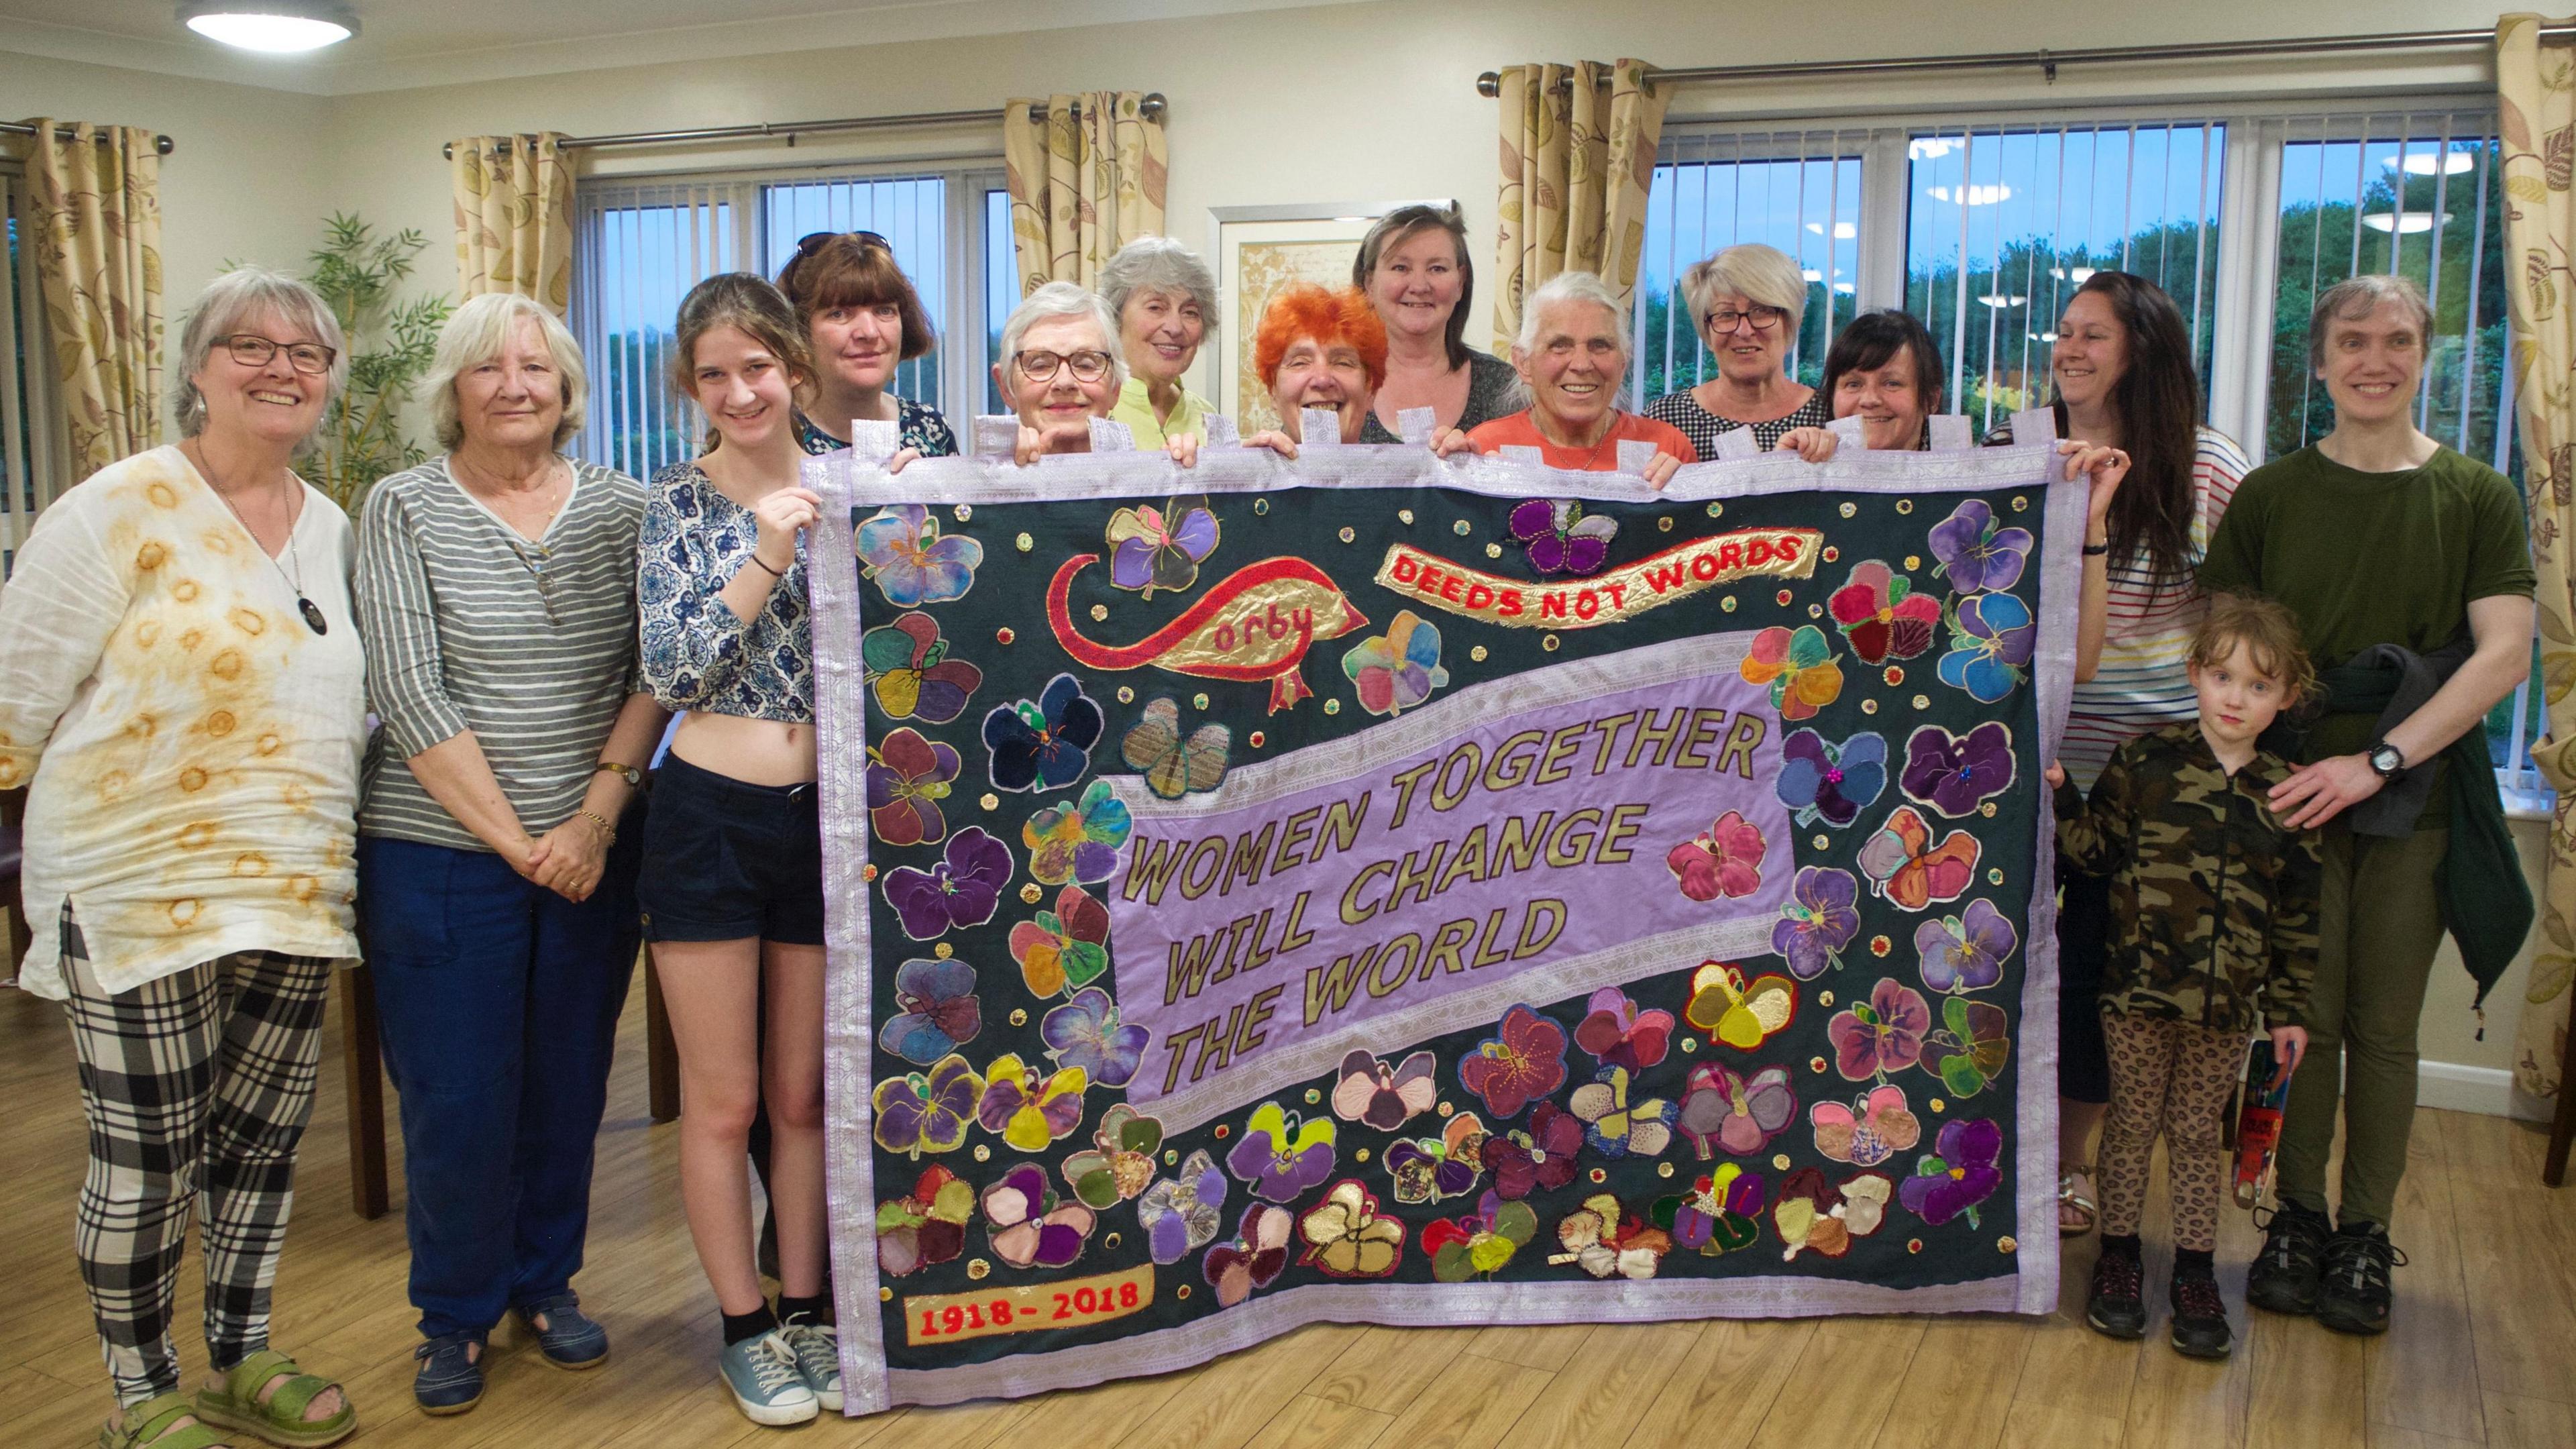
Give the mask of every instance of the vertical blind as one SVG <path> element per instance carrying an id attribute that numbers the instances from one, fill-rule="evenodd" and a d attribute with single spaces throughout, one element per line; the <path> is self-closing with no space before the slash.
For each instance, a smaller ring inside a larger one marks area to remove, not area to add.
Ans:
<path id="1" fill-rule="evenodd" d="M 60 420 L 51 404 L 50 369 L 52 350 L 45 335 L 32 248 L 22 245 L 27 198 L 23 179 L 12 171 L 0 171 L 0 224 L 7 236 L 6 267 L 0 267 L 0 579 L 5 577 L 38 509 L 69 482 L 54 473 Z"/>

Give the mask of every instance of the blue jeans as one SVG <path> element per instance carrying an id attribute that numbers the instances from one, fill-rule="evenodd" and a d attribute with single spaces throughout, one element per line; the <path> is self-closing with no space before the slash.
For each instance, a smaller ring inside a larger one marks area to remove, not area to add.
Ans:
<path id="1" fill-rule="evenodd" d="M 385 1059 L 400 1098 L 411 1253 L 410 1293 L 424 1336 L 488 1332 L 508 1309 L 565 1292 L 582 1263 L 596 1134 L 603 1114 L 616 1025 L 642 939 L 633 889 L 641 842 L 641 811 L 629 811 L 595 894 L 577 904 L 522 878 L 495 854 L 370 836 L 358 844 L 360 931 L 378 1002 Z"/>

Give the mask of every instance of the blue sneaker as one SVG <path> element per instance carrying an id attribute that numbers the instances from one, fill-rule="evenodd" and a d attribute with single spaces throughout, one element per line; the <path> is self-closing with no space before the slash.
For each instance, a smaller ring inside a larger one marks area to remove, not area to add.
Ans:
<path id="1" fill-rule="evenodd" d="M 809 1322 L 800 1316 L 787 1322 L 780 1332 L 794 1352 L 802 1375 L 822 1410 L 840 1412 L 844 1404 L 836 1326 Z"/>
<path id="2" fill-rule="evenodd" d="M 779 1332 L 769 1332 L 725 1347 L 718 1360 L 719 1373 L 742 1412 L 756 1424 L 779 1426 L 809 1422 L 818 1415 L 818 1401 L 800 1369 L 797 1351 Z"/>
<path id="3" fill-rule="evenodd" d="M 592 1369 L 604 1364 L 609 1356 L 609 1340 L 605 1328 L 581 1312 L 576 1294 L 567 1292 L 519 1305 L 516 1311 L 524 1326 L 536 1337 L 544 1360 L 557 1368 L 576 1371 Z M 533 1322 L 540 1315 L 548 1321 L 542 1330 Z"/>
<path id="4" fill-rule="evenodd" d="M 471 1357 L 471 1350 L 483 1342 L 477 1334 L 458 1332 L 432 1338 L 415 1349 L 415 1356 L 420 1362 L 413 1388 L 416 1401 L 425 1414 L 441 1416 L 463 1413 L 475 1406 L 483 1395 L 485 1382 L 482 1366 Z"/>

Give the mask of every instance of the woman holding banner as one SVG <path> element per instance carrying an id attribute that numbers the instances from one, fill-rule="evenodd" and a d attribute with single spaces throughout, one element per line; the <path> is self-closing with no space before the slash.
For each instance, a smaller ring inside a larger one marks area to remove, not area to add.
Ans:
<path id="1" fill-rule="evenodd" d="M 1519 378 L 1508 361 L 1466 346 L 1464 336 L 1473 298 L 1473 269 L 1465 224 L 1458 208 L 1411 205 L 1388 211 L 1363 238 L 1354 261 L 1352 282 L 1377 313 L 1388 341 L 1383 380 L 1359 434 L 1345 432 L 1345 440 L 1374 444 L 1401 443 L 1398 419 L 1404 410 L 1428 407 L 1434 412 L 1433 437 L 1470 429 L 1518 410 L 1527 403 Z"/>
<path id="2" fill-rule="evenodd" d="M 1618 409 L 1615 400 L 1631 354 L 1624 313 L 1607 286 L 1591 272 L 1567 272 L 1550 280 L 1527 295 L 1512 362 L 1533 400 L 1529 409 L 1484 423 L 1468 433 L 1442 439 L 1443 457 L 1467 449 L 1490 454 L 1507 447 L 1533 447 L 1547 466 L 1574 471 L 1618 471 L 1622 443 L 1648 442 L 1655 450 L 1640 472 L 1647 482 L 1662 487 L 1682 464 L 1700 460 L 1694 444 L 1672 425 Z"/>
<path id="3" fill-rule="evenodd" d="M 1217 305 L 1216 281 L 1203 260 L 1183 245 L 1166 237 L 1141 237 L 1124 245 L 1102 268 L 1099 288 L 1113 318 L 1125 375 L 1108 416 L 1128 426 L 1142 447 L 1163 447 L 1180 436 L 1204 439 L 1213 405 L 1187 389 L 1181 381 L 1210 334 Z"/>
<path id="4" fill-rule="evenodd" d="M 1942 359 L 1936 341 L 1912 315 L 1893 308 L 1866 312 L 1845 326 L 1827 354 L 1820 391 L 1829 400 L 1835 418 L 1855 417 L 1861 420 L 1863 442 L 1870 451 L 1921 451 L 1929 448 L 1929 418 L 1940 409 L 1944 396 Z M 1776 446 L 1820 464 L 1835 455 L 1837 436 L 1827 427 L 1801 427 L 1783 435 Z"/>
<path id="5" fill-rule="evenodd" d="M 1645 416 L 1677 427 L 1704 457 L 1715 457 L 1719 434 L 1748 427 L 1762 449 L 1776 448 L 1783 435 L 1800 428 L 1825 426 L 1833 418 L 1825 395 L 1786 375 L 1790 350 L 1801 329 L 1808 283 L 1797 261 L 1775 248 L 1755 242 L 1726 247 L 1685 271 L 1681 285 L 1695 327 L 1718 368 L 1718 376 L 1653 400 L 1644 410 Z"/>
<path id="6" fill-rule="evenodd" d="M 1356 290 L 1329 291 L 1319 285 L 1299 283 L 1285 287 L 1272 298 L 1259 325 L 1255 345 L 1256 366 L 1281 419 L 1280 430 L 1291 442 L 1302 442 L 1303 412 L 1309 408 L 1337 413 L 1343 440 L 1358 441 L 1371 417 L 1371 401 L 1387 374 L 1389 343 L 1385 327 L 1364 296 Z"/>

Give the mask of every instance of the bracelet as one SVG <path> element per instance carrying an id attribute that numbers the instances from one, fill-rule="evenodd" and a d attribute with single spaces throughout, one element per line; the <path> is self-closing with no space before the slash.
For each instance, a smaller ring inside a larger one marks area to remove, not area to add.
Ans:
<path id="1" fill-rule="evenodd" d="M 771 573 L 775 579 L 783 580 L 784 572 L 767 564 L 755 552 L 748 555 L 749 561 Z"/>
<path id="2" fill-rule="evenodd" d="M 618 836 L 615 827 L 605 816 L 594 810 L 585 808 L 576 812 L 576 817 L 589 823 L 597 830 L 602 839 L 603 846 L 613 846 Z"/>
<path id="3" fill-rule="evenodd" d="M 2110 551 L 2110 544 L 2106 542 L 2098 545 L 2088 543 L 2082 546 L 2081 554 L 2086 557 L 2097 557 L 2106 556 Z"/>

